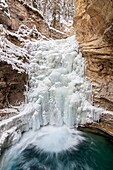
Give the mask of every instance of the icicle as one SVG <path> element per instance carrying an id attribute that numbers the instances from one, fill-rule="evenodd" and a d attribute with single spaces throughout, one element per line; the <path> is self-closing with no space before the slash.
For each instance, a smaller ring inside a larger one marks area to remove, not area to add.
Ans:
<path id="1" fill-rule="evenodd" d="M 35 111 L 32 117 L 32 127 L 34 131 L 39 129 L 42 124 L 42 116 L 41 111 L 40 98 L 35 105 Z"/>
<path id="2" fill-rule="evenodd" d="M 70 37 L 65 40 L 38 41 L 31 48 L 30 46 L 32 56 L 31 55 L 30 70 L 31 68 L 30 75 L 30 89 L 28 93 L 28 98 L 30 102 L 32 102 L 35 111 L 33 115 L 33 129 L 36 130 L 40 128 L 40 126 L 44 126 L 49 124 L 56 126 L 61 126 L 65 124 L 71 128 L 75 126 L 78 127 L 79 125 L 93 120 L 94 114 L 93 116 L 90 102 L 91 98 L 91 88 L 89 81 L 84 79 L 84 60 L 81 54 L 78 49 L 78 45 L 76 42 L 74 37 Z"/>

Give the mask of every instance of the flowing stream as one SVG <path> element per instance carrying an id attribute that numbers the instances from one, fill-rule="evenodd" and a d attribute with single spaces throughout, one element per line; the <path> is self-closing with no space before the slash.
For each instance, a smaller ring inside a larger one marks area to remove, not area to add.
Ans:
<path id="1" fill-rule="evenodd" d="M 15 145 L 5 152 L 1 161 L 1 170 L 107 170 L 111 170 L 109 167 L 113 166 L 111 159 L 113 155 L 113 148 L 110 144 L 105 153 L 103 147 L 108 144 L 104 138 L 94 135 L 81 132 L 76 129 L 79 125 L 83 125 L 88 122 L 92 122 L 94 120 L 98 120 L 99 115 L 94 113 L 94 108 L 91 104 L 92 101 L 91 96 L 91 85 L 89 81 L 85 78 L 84 73 L 84 59 L 79 51 L 78 45 L 74 37 L 70 37 L 63 40 L 53 40 L 47 41 L 41 40 L 27 45 L 27 49 L 30 55 L 29 88 L 26 93 L 26 101 L 27 103 L 25 107 L 29 106 L 32 107 L 32 117 L 29 123 L 30 131 L 24 134 L 21 140 Z M 106 158 L 106 153 L 110 155 L 109 160 L 104 158 Z M 102 162 L 104 165 L 100 166 Z M 108 163 L 110 164 L 108 168 Z"/>

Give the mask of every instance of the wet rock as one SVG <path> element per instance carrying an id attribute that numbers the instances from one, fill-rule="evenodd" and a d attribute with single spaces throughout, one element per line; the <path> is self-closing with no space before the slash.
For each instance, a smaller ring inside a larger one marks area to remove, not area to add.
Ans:
<path id="1" fill-rule="evenodd" d="M 103 114 L 100 118 L 99 122 L 95 122 L 90 124 L 86 124 L 85 127 L 82 128 L 81 126 L 80 129 L 84 131 L 88 131 L 99 134 L 106 136 L 111 140 L 112 140 L 113 143 L 113 115 L 109 114 Z"/>

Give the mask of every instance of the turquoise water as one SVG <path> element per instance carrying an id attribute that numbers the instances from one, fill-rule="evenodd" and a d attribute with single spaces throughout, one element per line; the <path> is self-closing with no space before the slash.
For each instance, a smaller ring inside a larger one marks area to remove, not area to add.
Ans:
<path id="1" fill-rule="evenodd" d="M 13 157 L 8 162 L 4 160 L 4 167 L 2 167 L 2 170 L 113 170 L 113 144 L 108 141 L 109 140 L 101 136 L 90 133 L 87 133 L 83 132 L 82 136 L 86 139 L 82 141 L 82 142 L 75 147 L 75 148 L 64 151 L 58 153 L 52 152 L 54 153 L 46 152 L 45 152 L 39 149 L 34 145 L 33 144 L 29 144 L 21 153 L 13 153 Z"/>

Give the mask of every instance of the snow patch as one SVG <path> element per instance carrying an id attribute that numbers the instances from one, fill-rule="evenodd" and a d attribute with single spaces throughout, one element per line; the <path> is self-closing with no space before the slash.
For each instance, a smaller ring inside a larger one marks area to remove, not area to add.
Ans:
<path id="1" fill-rule="evenodd" d="M 28 53 L 25 48 L 22 48 L 9 41 L 6 37 L 7 32 L 4 28 L 3 25 L 0 24 L 0 36 L 1 34 L 0 39 L 0 52 L 1 58 L 0 56 L 0 61 L 4 61 L 7 62 L 7 63 L 12 65 L 12 68 L 18 70 L 19 73 L 23 72 L 27 72 L 29 67 L 28 62 L 25 62 L 24 64 L 23 60 L 25 57 L 27 61 L 28 55 Z"/>

